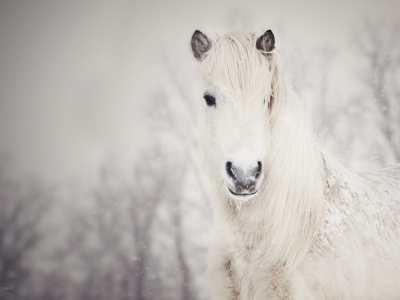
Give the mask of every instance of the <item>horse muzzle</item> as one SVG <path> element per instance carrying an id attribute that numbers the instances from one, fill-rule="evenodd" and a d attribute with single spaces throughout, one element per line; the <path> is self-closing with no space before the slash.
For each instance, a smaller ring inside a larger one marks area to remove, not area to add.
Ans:
<path id="1" fill-rule="evenodd" d="M 227 186 L 230 193 L 234 199 L 241 200 L 247 200 L 251 198 L 257 194 L 259 186 L 260 186 L 262 170 L 262 162 L 257 160 L 241 159 L 231 159 L 226 162 L 225 167 L 227 182 Z"/>

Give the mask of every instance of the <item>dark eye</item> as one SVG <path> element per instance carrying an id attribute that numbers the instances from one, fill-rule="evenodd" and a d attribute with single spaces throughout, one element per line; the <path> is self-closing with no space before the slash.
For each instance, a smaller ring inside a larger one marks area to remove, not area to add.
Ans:
<path id="1" fill-rule="evenodd" d="M 216 105 L 216 101 L 214 97 L 212 95 L 208 94 L 204 94 L 203 98 L 204 98 L 208 106 L 214 106 Z"/>

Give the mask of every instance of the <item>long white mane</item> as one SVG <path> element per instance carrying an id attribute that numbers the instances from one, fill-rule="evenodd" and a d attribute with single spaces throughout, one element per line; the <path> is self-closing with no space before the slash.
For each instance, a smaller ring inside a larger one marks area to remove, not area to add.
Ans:
<path id="1" fill-rule="evenodd" d="M 230 100 L 239 99 L 244 94 L 253 101 L 247 102 L 249 112 L 253 111 L 250 106 L 259 99 L 265 99 L 271 102 L 270 125 L 272 135 L 271 150 L 264 162 L 268 173 L 261 190 L 259 198 L 243 206 L 240 213 L 241 221 L 248 223 L 244 226 L 238 222 L 238 226 L 252 232 L 259 232 L 263 235 L 268 233 L 271 243 L 270 251 L 267 255 L 271 260 L 271 264 L 283 263 L 294 267 L 296 263 L 305 253 L 299 253 L 298 249 L 307 249 L 316 234 L 316 229 L 320 226 L 323 207 L 323 175 L 322 160 L 305 121 L 303 110 L 296 96 L 290 89 L 284 77 L 276 54 L 266 56 L 258 51 L 254 47 L 257 37 L 254 33 L 232 32 L 216 39 L 201 66 L 207 80 L 228 90 L 231 94 Z M 253 117 L 245 111 L 240 112 L 248 117 L 241 120 Z M 224 206 L 224 210 L 233 208 Z"/>

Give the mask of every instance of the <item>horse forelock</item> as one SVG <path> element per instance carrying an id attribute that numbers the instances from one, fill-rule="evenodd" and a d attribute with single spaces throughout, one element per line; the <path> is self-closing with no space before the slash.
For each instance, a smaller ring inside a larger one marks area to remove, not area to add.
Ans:
<path id="1" fill-rule="evenodd" d="M 201 68 L 205 76 L 206 80 L 223 91 L 228 100 L 237 102 L 243 100 L 249 105 L 262 101 L 267 97 L 266 101 L 269 101 L 269 96 L 271 93 L 271 83 L 276 63 L 274 57 L 267 57 L 256 49 L 257 34 L 253 33 L 235 31 L 216 37 L 212 47 L 201 64 Z"/>

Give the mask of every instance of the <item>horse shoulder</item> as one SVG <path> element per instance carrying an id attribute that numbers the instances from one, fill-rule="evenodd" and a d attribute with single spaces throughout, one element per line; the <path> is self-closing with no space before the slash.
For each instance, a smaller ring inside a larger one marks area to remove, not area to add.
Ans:
<path id="1" fill-rule="evenodd" d="M 375 173 L 354 173 L 343 168 L 336 170 L 329 170 L 326 179 L 324 220 L 320 230 L 307 256 L 299 269 L 309 289 L 319 299 L 374 299 L 378 293 L 382 299 L 389 299 L 399 294 L 400 281 L 388 283 L 387 278 L 400 278 L 400 163 Z"/>

